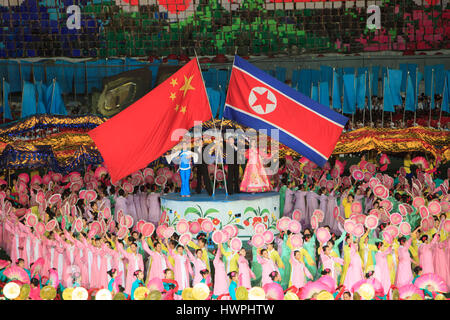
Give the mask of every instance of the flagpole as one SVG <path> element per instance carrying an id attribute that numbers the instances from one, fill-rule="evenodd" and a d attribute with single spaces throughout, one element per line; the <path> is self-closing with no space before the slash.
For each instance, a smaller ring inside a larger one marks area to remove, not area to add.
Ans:
<path id="1" fill-rule="evenodd" d="M 220 148 L 217 144 L 216 148 L 219 152 L 216 152 L 215 161 L 214 179 L 213 188 L 213 198 L 215 194 L 216 181 L 216 177 L 217 167 L 218 156 L 222 154 L 220 151 Z M 223 126 L 224 112 L 226 107 L 226 103 L 228 96 L 229 92 L 228 87 L 226 97 L 222 114 L 220 126 L 220 136 L 222 139 L 222 130 Z M 224 175 L 224 183 L 226 191 L 226 196 L 228 196 L 228 194 L 226 182 L 226 177 L 224 167 L 222 162 L 222 166 Z M 233 63 L 232 65 L 234 66 L 235 59 L 237 52 L 237 46 L 235 49 L 235 54 L 233 59 Z"/>
<path id="2" fill-rule="evenodd" d="M 368 73 L 369 75 L 369 96 L 368 100 L 369 106 L 369 111 L 370 121 L 372 124 L 372 104 L 371 100 L 372 96 L 371 88 L 371 84 L 370 69 Z"/>
<path id="3" fill-rule="evenodd" d="M 445 77 L 444 80 L 444 85 L 442 98 L 440 110 L 439 121 L 439 127 L 441 127 L 441 123 L 442 111 L 444 99 L 443 98 L 446 93 L 446 89 L 445 91 L 447 84 L 447 77 Z"/>
<path id="4" fill-rule="evenodd" d="M 383 75 L 383 98 L 382 113 L 382 128 L 384 128 L 384 110 L 385 94 L 386 94 L 384 88 L 385 90 L 385 78 Z"/>
<path id="5" fill-rule="evenodd" d="M 407 97 L 408 91 L 408 81 L 410 72 L 408 71 L 407 70 L 407 75 L 405 91 L 405 101 L 403 115 L 403 126 L 407 127 L 405 125 L 406 104 Z"/>
<path id="6" fill-rule="evenodd" d="M 429 110 L 430 108 L 429 115 L 429 121 L 428 126 L 431 127 L 431 120 L 432 110 L 432 106 L 431 102 L 435 99 L 433 99 L 434 91 L 434 68 L 432 68 L 431 86 L 430 99 Z"/>
<path id="7" fill-rule="evenodd" d="M 206 86 L 203 77 L 201 68 L 199 62 L 197 54 L 195 48 L 194 51 L 196 60 L 201 76 L 203 85 L 204 85 L 205 92 L 207 95 Z M 207 97 L 209 108 L 211 112 L 211 116 L 215 130 L 217 130 L 215 123 L 215 120 L 212 114 L 211 106 L 210 105 L 209 98 Z M 215 191 L 216 173 L 217 169 L 217 156 L 216 158 L 215 168 L 214 177 L 214 186 L 213 197 L 215 193 Z M 225 169 L 222 162 L 222 167 L 224 178 L 225 183 L 224 181 L 225 186 L 226 194 L 228 194 L 227 190 Z M 222 128 L 222 122 L 221 124 L 221 130 Z"/>
<path id="8" fill-rule="evenodd" d="M 415 100 L 414 107 L 415 105 L 414 115 L 414 119 L 413 126 L 415 126 L 416 120 L 416 115 L 418 103 L 418 71 L 418 67 L 416 67 L 416 71 L 415 88 L 415 95 L 414 93 Z"/>
<path id="9" fill-rule="evenodd" d="M 333 67 L 332 85 L 331 88 L 331 98 L 332 98 L 331 100 L 330 109 L 333 109 L 333 97 L 334 83 L 334 79 L 335 67 Z"/>
<path id="10" fill-rule="evenodd" d="M 365 100 L 367 89 L 367 71 L 365 71 L 365 87 L 364 85 L 365 90 L 364 94 L 363 113 L 363 128 L 365 125 L 365 115 L 366 109 Z"/>
<path id="11" fill-rule="evenodd" d="M 3 113 L 3 122 L 1 123 L 5 123 L 5 113 L 6 109 L 5 104 L 5 90 L 4 83 L 5 79 L 3 76 L 2 81 L 2 97 Z"/>

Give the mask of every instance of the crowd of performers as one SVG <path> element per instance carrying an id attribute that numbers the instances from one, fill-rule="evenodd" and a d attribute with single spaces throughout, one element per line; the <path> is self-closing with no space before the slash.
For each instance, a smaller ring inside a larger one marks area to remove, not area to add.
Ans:
<path id="1" fill-rule="evenodd" d="M 0 246 L 10 257 L 0 261 L 0 279 L 4 290 L 10 282 L 17 283 L 28 299 L 67 298 L 80 286 L 91 292 L 107 289 L 115 299 L 197 299 L 199 294 L 197 288 L 208 288 L 202 299 L 380 299 L 442 299 L 450 287 L 450 197 L 448 193 L 448 180 L 434 178 L 435 169 L 423 158 L 417 159 L 406 156 L 402 167 L 392 177 L 384 172 L 391 161 L 383 154 L 379 163 L 361 158 L 359 164 L 345 168 L 345 164 L 334 158 L 321 169 L 303 158 L 298 161 L 286 157 L 277 175 L 267 177 L 260 162 L 254 170 L 249 165 L 240 175 L 258 180 L 264 191 L 271 190 L 279 191 L 282 218 L 277 223 L 277 230 L 268 231 L 265 219 L 253 220 L 254 236 L 244 243 L 235 240 L 237 235 L 223 230 L 220 237 L 213 237 L 218 230 L 206 232 L 199 230 L 182 241 L 184 234 L 177 226 L 169 227 L 159 205 L 159 195 L 181 185 L 180 177 L 168 167 L 146 168 L 113 185 L 104 167 L 88 168 L 84 173 L 74 172 L 66 176 L 50 172 L 41 177 L 36 172 L 19 174 L 8 188 L 6 181 L 1 181 L 0 203 L 1 209 Z M 246 192 L 247 183 L 242 184 L 236 192 Z"/>

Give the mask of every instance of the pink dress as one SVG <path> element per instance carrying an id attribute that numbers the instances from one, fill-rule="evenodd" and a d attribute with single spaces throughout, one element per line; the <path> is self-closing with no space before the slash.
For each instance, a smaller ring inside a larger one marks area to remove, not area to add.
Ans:
<path id="1" fill-rule="evenodd" d="M 149 222 L 152 222 L 156 227 L 158 224 L 161 213 L 160 205 L 159 200 L 160 194 L 158 193 L 151 193 L 147 195 L 146 203 L 147 201 L 148 214 L 147 218 Z"/>
<path id="2" fill-rule="evenodd" d="M 390 272 L 387 260 L 387 256 L 391 253 L 392 249 L 391 246 L 390 248 L 384 251 L 378 251 L 375 256 L 376 262 L 374 273 L 374 278 L 378 280 L 382 285 L 384 290 L 384 294 L 386 295 L 387 294 L 389 290 L 391 285 Z"/>
<path id="3" fill-rule="evenodd" d="M 181 255 L 177 253 L 174 253 L 172 249 L 169 249 L 169 253 L 173 258 L 175 261 L 174 271 L 175 275 L 175 279 L 177 282 L 179 286 L 179 290 L 182 290 L 188 287 L 190 287 L 190 276 L 193 276 L 193 272 L 191 266 L 191 265 L 186 255 L 184 254 Z"/>
<path id="4" fill-rule="evenodd" d="M 206 266 L 205 262 L 200 258 L 196 257 L 195 258 L 189 250 L 186 250 L 188 258 L 192 263 L 194 266 L 194 273 L 193 286 L 199 283 L 200 283 L 203 278 L 201 274 L 200 273 L 201 270 L 207 269 Z"/>
<path id="5" fill-rule="evenodd" d="M 143 273 L 144 271 L 144 266 L 142 257 L 143 256 L 138 253 L 134 254 L 135 253 L 130 253 L 124 250 L 122 244 L 118 244 L 117 246 L 120 253 L 120 254 L 128 260 L 128 264 L 126 272 L 126 280 L 125 291 L 129 296 L 131 293 L 132 285 L 136 277 L 134 276 L 134 272 L 140 269 Z"/>
<path id="6" fill-rule="evenodd" d="M 349 290 L 351 290 L 352 286 L 357 282 L 364 279 L 364 277 L 362 269 L 362 263 L 361 258 L 358 252 L 357 245 L 351 243 L 350 248 L 350 261 L 345 278 L 344 282 L 344 286 Z"/>
<path id="7" fill-rule="evenodd" d="M 151 264 L 149 272 L 146 280 L 150 280 L 154 278 L 164 279 L 164 271 L 167 267 L 168 265 L 166 256 L 164 254 L 156 252 L 151 250 L 146 242 L 147 241 L 142 240 L 142 246 L 145 252 L 146 252 L 150 255 L 151 259 Z"/>
<path id="8" fill-rule="evenodd" d="M 450 282 L 449 284 L 450 276 L 450 258 L 446 252 L 449 251 L 449 248 L 446 248 L 446 244 L 444 240 L 444 242 L 439 242 L 433 245 L 433 251 L 434 273 L 441 277 L 445 282 L 447 284 L 447 288 L 450 288 Z"/>
<path id="9" fill-rule="evenodd" d="M 252 270 L 250 269 L 248 261 L 245 257 L 241 256 L 238 258 L 239 280 L 239 286 L 243 286 L 248 289 L 252 288 L 251 287 L 251 279 L 255 279 L 256 277 Z"/>
<path id="10" fill-rule="evenodd" d="M 328 256 L 323 253 L 321 253 L 320 256 L 323 267 L 323 269 L 327 269 L 327 268 L 331 270 L 331 277 L 334 279 L 335 285 L 337 281 L 337 277 L 335 268 L 335 264 L 337 263 L 343 265 L 344 265 L 344 260 L 340 258 L 331 256 Z"/>
<path id="11" fill-rule="evenodd" d="M 240 192 L 263 192 L 272 190 L 272 187 L 268 178 L 264 167 L 261 160 L 260 154 L 256 148 L 251 148 L 246 151 L 246 157 L 248 158 L 248 162 L 244 172 L 243 178 L 240 187 Z"/>
<path id="12" fill-rule="evenodd" d="M 307 281 L 306 277 L 310 278 L 308 279 L 313 279 L 313 277 L 302 261 L 298 261 L 294 256 L 294 250 L 293 252 L 292 250 L 290 259 L 291 265 L 291 276 L 290 274 L 291 285 L 297 287 L 295 288 L 300 288 L 304 286 L 305 285 Z"/>
<path id="13" fill-rule="evenodd" d="M 413 261 L 410 256 L 409 252 L 409 248 L 413 239 L 411 238 L 406 241 L 405 245 L 398 248 L 398 257 L 399 259 L 397 271 L 395 285 L 399 288 L 407 284 L 411 284 L 413 280 L 413 276 L 411 268 L 411 264 Z"/>
<path id="14" fill-rule="evenodd" d="M 258 254 L 257 259 L 258 263 L 261 264 L 262 268 L 262 283 L 261 287 L 268 283 L 272 283 L 273 282 L 269 275 L 270 275 L 270 273 L 274 271 L 278 271 L 278 269 L 273 260 L 269 258 L 265 258 L 259 255 Z"/>
<path id="15" fill-rule="evenodd" d="M 438 240 L 438 233 L 436 233 L 436 234 L 431 242 L 427 244 L 425 243 L 420 244 L 419 249 L 419 261 L 423 271 L 423 274 L 431 273 L 435 272 L 433 264 L 433 253 L 432 249 L 437 242 Z"/>
<path id="16" fill-rule="evenodd" d="M 128 215 L 127 202 L 127 200 L 122 196 L 118 196 L 115 201 L 116 201 L 115 204 L 114 217 L 117 223 L 118 221 L 118 212 L 121 211 L 122 211 L 124 215 Z"/>
<path id="17" fill-rule="evenodd" d="M 213 261 L 214 266 L 215 270 L 214 281 L 214 287 L 213 294 L 218 296 L 229 293 L 228 292 L 228 286 L 229 288 L 228 278 L 227 274 L 225 270 L 225 265 L 221 258 L 220 257 L 220 250 L 218 249 L 214 260 Z"/>

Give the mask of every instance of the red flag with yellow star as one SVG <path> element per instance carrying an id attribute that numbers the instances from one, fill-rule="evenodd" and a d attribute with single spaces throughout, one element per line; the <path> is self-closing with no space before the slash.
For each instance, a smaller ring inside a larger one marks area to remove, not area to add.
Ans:
<path id="1" fill-rule="evenodd" d="M 108 120 L 88 133 L 100 151 L 113 183 L 144 167 L 175 146 L 181 139 L 175 130 L 180 129 L 188 130 L 194 126 L 195 122 L 209 120 L 212 116 L 206 91 L 198 64 L 197 59 L 193 59 L 157 87 L 123 111 Z"/>

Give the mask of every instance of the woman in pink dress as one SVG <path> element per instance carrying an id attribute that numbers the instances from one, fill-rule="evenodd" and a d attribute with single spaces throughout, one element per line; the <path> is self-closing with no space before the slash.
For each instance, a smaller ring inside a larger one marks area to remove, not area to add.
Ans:
<path id="1" fill-rule="evenodd" d="M 144 270 L 144 266 L 142 256 L 137 251 L 137 246 L 134 242 L 130 245 L 131 253 L 124 250 L 123 245 L 117 242 L 116 243 L 116 247 L 118 248 L 119 252 L 122 256 L 128 260 L 128 264 L 126 272 L 126 278 L 125 293 L 131 296 L 131 291 L 133 283 L 135 279 L 134 273 L 138 270 Z"/>
<path id="2" fill-rule="evenodd" d="M 393 247 L 385 248 L 383 246 L 383 242 L 378 242 L 377 245 L 378 250 L 376 254 L 375 253 L 375 258 L 376 262 L 374 271 L 374 278 L 378 280 L 382 284 L 384 291 L 385 296 L 389 290 L 391 285 L 390 272 L 387 260 L 387 256 L 391 253 Z"/>
<path id="3" fill-rule="evenodd" d="M 184 252 L 184 246 L 178 245 L 175 253 L 173 249 L 169 249 L 169 255 L 173 258 L 175 262 L 174 271 L 175 275 L 175 279 L 178 283 L 179 287 L 179 291 L 191 286 L 190 285 L 190 276 L 193 276 L 193 271 L 191 265 L 187 256 Z"/>
<path id="4" fill-rule="evenodd" d="M 344 265 L 344 260 L 340 258 L 336 257 L 330 255 L 332 247 L 328 245 L 325 246 L 319 249 L 319 251 L 323 270 L 325 269 L 329 269 L 330 271 L 330 275 L 333 279 L 336 285 L 337 279 L 336 268 L 336 264 Z"/>
<path id="5" fill-rule="evenodd" d="M 73 238 L 72 234 L 66 233 L 66 237 L 73 243 L 75 247 L 74 254 L 74 258 L 75 266 L 79 268 L 79 271 L 81 275 L 81 285 L 86 288 L 90 287 L 89 286 L 89 272 L 87 260 L 87 251 L 84 245 L 80 240 Z"/>
<path id="6" fill-rule="evenodd" d="M 260 265 L 261 263 L 262 269 L 262 282 L 261 286 L 264 286 L 265 284 L 273 282 L 271 278 L 270 277 L 271 272 L 275 271 L 279 271 L 276 265 L 272 259 L 269 256 L 267 249 L 263 249 L 260 251 L 260 255 L 257 255 L 257 260 Z"/>
<path id="7" fill-rule="evenodd" d="M 272 187 L 266 173 L 266 171 L 262 163 L 261 156 L 257 148 L 256 141 L 254 140 L 250 140 L 250 147 L 248 151 L 246 151 L 246 158 L 248 158 L 248 162 L 244 172 L 243 178 L 240 187 L 240 192 L 263 192 L 272 190 Z"/>
<path id="8" fill-rule="evenodd" d="M 244 248 L 240 248 L 242 249 L 239 251 L 238 266 L 238 270 L 239 274 L 238 276 L 239 282 L 239 286 L 244 286 L 245 288 L 250 289 L 251 287 L 251 279 L 255 279 L 256 278 L 255 274 L 251 271 L 248 261 L 245 257 L 246 256 L 246 252 Z"/>
<path id="9" fill-rule="evenodd" d="M 152 192 L 147 195 L 147 199 L 146 199 L 148 211 L 147 215 L 147 220 L 155 225 L 155 226 L 158 225 L 159 219 L 161 215 L 161 211 L 159 199 L 160 195 L 160 193 L 159 193 Z"/>
<path id="10" fill-rule="evenodd" d="M 84 254 L 86 254 L 87 263 L 88 277 L 87 281 L 88 285 L 88 288 L 95 288 L 96 282 L 97 281 L 93 278 L 97 275 L 97 266 L 96 261 L 94 255 L 94 249 L 92 245 L 84 238 L 83 237 L 81 241 L 84 247 Z"/>
<path id="11" fill-rule="evenodd" d="M 198 283 L 200 283 L 203 278 L 203 277 L 200 272 L 201 271 L 205 269 L 207 269 L 207 267 L 205 263 L 202 258 L 203 253 L 204 252 L 200 249 L 195 250 L 195 257 L 187 248 L 186 250 L 187 256 L 194 266 L 194 273 L 193 286 L 197 284 Z"/>
<path id="12" fill-rule="evenodd" d="M 420 267 L 422 267 L 423 273 L 424 274 L 431 273 L 435 273 L 434 267 L 433 264 L 433 248 L 437 243 L 439 238 L 439 234 L 437 232 L 430 243 L 428 235 L 423 235 L 420 240 L 423 242 L 420 244 L 418 252 L 419 256 Z"/>
<path id="13" fill-rule="evenodd" d="M 410 256 L 409 249 L 412 241 L 412 237 L 407 241 L 405 237 L 401 237 L 399 240 L 400 247 L 398 249 L 398 259 L 399 259 L 396 277 L 395 285 L 399 288 L 405 285 L 412 283 L 414 277 L 412 273 L 411 264 L 413 261 Z"/>
<path id="14" fill-rule="evenodd" d="M 306 278 L 313 279 L 313 277 L 309 271 L 306 267 L 303 262 L 303 257 L 300 250 L 293 250 L 290 257 L 291 269 L 290 282 L 289 286 L 293 286 L 297 288 L 302 288 L 306 284 L 307 280 Z"/>
<path id="15" fill-rule="evenodd" d="M 168 266 L 167 260 L 166 256 L 162 252 L 162 248 L 161 243 L 155 242 L 154 246 L 155 250 L 150 250 L 150 249 L 146 241 L 142 238 L 142 247 L 145 252 L 150 255 L 151 261 L 149 265 L 149 269 L 147 275 L 147 282 L 154 278 L 164 279 L 164 271 Z"/>
<path id="16" fill-rule="evenodd" d="M 359 281 L 364 279 L 364 276 L 362 268 L 362 263 L 361 258 L 358 251 L 358 245 L 350 238 L 349 244 L 350 250 L 350 262 L 345 276 L 344 285 L 350 291 L 354 284 Z"/>
<path id="17" fill-rule="evenodd" d="M 218 296 L 229 293 L 228 292 L 228 288 L 229 286 L 228 281 L 228 277 L 225 269 L 225 265 L 221 258 L 221 249 L 217 248 L 215 257 L 213 261 L 214 269 L 215 269 L 213 294 Z"/>
<path id="18" fill-rule="evenodd" d="M 446 251 L 450 250 L 446 246 L 446 242 L 445 241 L 441 242 L 437 242 L 434 244 L 432 249 L 433 253 L 434 273 L 441 277 L 447 285 L 448 288 L 450 288 L 449 280 L 450 274 L 450 260 L 446 252 Z M 437 234 L 438 239 L 441 237 Z"/>

